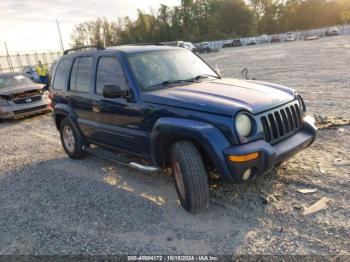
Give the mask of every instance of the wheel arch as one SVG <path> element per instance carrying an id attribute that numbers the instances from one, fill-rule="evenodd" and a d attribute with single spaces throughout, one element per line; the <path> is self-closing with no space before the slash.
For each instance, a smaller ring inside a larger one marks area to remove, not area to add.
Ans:
<path id="1" fill-rule="evenodd" d="M 56 105 L 56 106 L 53 112 L 53 117 L 57 130 L 60 130 L 60 125 L 61 121 L 65 118 L 68 118 L 72 125 L 75 130 L 80 137 L 81 135 L 81 138 L 85 138 L 84 137 L 78 125 L 77 121 L 77 117 L 73 110 L 68 106 L 66 105 Z"/>
<path id="2" fill-rule="evenodd" d="M 230 146 L 229 142 L 219 129 L 207 123 L 199 121 L 193 120 L 168 117 L 170 118 L 162 118 L 157 121 L 152 131 L 151 138 L 151 156 L 153 161 L 156 165 L 163 166 L 167 164 L 171 145 L 175 142 L 181 140 L 189 140 L 193 141 L 201 153 L 205 153 L 213 164 L 219 173 L 224 176 L 230 176 L 223 153 L 224 149 Z"/>

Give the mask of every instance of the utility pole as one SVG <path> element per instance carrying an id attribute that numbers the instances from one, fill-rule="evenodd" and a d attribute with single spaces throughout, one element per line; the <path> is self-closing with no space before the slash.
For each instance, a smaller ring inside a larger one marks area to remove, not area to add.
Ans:
<path id="1" fill-rule="evenodd" d="M 61 32 L 59 25 L 58 19 L 56 17 L 56 21 L 59 37 L 60 41 L 60 45 L 62 53 L 64 52 L 64 48 L 62 39 Z"/>
<path id="2" fill-rule="evenodd" d="M 12 64 L 11 59 L 11 58 L 9 54 L 6 42 L 4 42 L 6 52 L 7 56 L 8 66 L 9 64 L 9 68 L 13 73 L 14 71 Z"/>

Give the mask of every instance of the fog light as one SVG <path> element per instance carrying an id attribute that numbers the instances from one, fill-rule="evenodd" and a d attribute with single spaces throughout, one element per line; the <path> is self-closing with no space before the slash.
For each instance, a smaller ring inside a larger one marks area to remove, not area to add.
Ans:
<path id="1" fill-rule="evenodd" d="M 251 169 L 247 169 L 244 173 L 242 177 L 242 179 L 246 181 L 247 180 L 250 178 L 251 174 Z"/>

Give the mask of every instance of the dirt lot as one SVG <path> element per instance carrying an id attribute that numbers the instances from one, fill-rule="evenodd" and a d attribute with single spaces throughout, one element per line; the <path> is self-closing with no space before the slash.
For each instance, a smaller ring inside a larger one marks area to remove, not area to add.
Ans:
<path id="1" fill-rule="evenodd" d="M 350 126 L 320 131 L 318 139 L 314 145 L 282 165 L 278 169 L 250 184 L 238 185 L 212 186 L 210 197 L 210 209 L 197 215 L 187 214 L 178 204 L 172 178 L 163 174 L 146 175 L 93 157 L 80 161 L 74 161 L 67 158 L 60 144 L 59 136 L 48 114 L 23 120 L 0 123 L 0 254 L 214 254 L 324 254 L 333 256 L 341 252 L 350 252 L 350 194 L 349 190 L 350 176 L 349 156 L 350 152 Z M 208 62 L 219 67 L 226 76 L 240 77 L 242 67 L 248 67 L 251 77 L 287 85 L 295 88 L 302 93 L 312 113 L 350 117 L 350 80 L 349 76 L 350 36 L 325 38 L 315 41 L 286 43 L 225 49 L 218 53 L 203 56 Z M 329 208 L 307 217 L 301 215 L 304 209 L 323 197 L 329 197 Z M 297 192 L 302 188 L 318 189 L 315 193 L 305 194 Z M 340 159 L 346 164 L 340 166 L 334 162 Z"/>

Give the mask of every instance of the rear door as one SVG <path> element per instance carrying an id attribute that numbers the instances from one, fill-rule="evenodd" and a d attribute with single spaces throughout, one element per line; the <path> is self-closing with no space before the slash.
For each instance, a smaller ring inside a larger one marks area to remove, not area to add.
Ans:
<path id="1" fill-rule="evenodd" d="M 94 139 L 100 143 L 116 147 L 142 155 L 146 154 L 144 144 L 148 133 L 143 131 L 141 127 L 144 119 L 138 103 L 137 103 L 131 98 L 132 94 L 122 65 L 117 57 L 118 56 L 100 56 L 97 62 L 96 78 L 93 109 L 94 115 L 94 120 L 97 125 L 97 131 Z M 112 84 L 120 86 L 123 90 L 128 90 L 129 94 L 129 97 L 116 98 L 112 99 L 103 97 L 102 93 L 102 89 L 105 84 Z"/>
<path id="2" fill-rule="evenodd" d="M 70 99 L 70 105 L 76 114 L 78 123 L 81 130 L 86 138 L 91 138 L 95 132 L 95 129 L 93 123 L 92 100 L 91 94 L 93 85 L 93 72 L 94 58 L 91 56 L 83 56 L 75 58 L 73 64 L 70 75 L 68 90 L 68 95 Z"/>

